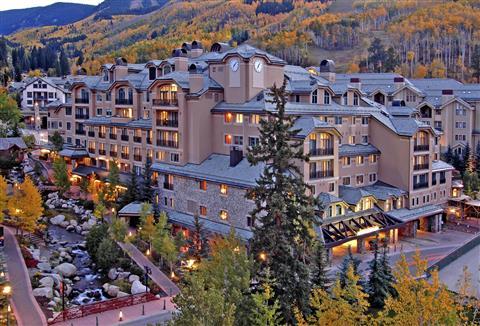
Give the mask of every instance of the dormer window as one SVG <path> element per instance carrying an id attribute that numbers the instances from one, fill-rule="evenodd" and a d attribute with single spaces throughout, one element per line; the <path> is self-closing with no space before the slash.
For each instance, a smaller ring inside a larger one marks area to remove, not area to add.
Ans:
<path id="1" fill-rule="evenodd" d="M 348 94 L 346 93 L 344 93 L 342 97 L 342 104 L 344 105 L 348 105 Z"/>
<path id="2" fill-rule="evenodd" d="M 359 97 L 357 93 L 354 93 L 353 98 L 353 105 L 355 106 L 359 106 Z"/>
<path id="3" fill-rule="evenodd" d="M 318 90 L 316 89 L 312 92 L 311 99 L 311 103 L 313 104 L 317 104 L 318 102 Z"/>
<path id="4" fill-rule="evenodd" d="M 166 65 L 163 69 L 163 74 L 165 75 L 171 72 L 172 70 L 171 66 L 170 65 Z"/>
<path id="5" fill-rule="evenodd" d="M 105 70 L 103 74 L 103 81 L 109 81 L 109 75 L 107 70 Z"/>
<path id="6" fill-rule="evenodd" d="M 330 93 L 328 91 L 324 91 L 324 104 L 330 104 Z"/>
<path id="7" fill-rule="evenodd" d="M 155 80 L 156 78 L 156 67 L 150 67 L 149 70 L 149 80 Z"/>

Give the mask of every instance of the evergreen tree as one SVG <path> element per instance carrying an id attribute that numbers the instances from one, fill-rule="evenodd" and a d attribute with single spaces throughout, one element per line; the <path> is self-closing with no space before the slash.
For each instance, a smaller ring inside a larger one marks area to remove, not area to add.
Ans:
<path id="1" fill-rule="evenodd" d="M 82 52 L 80 52 L 79 56 L 76 63 L 79 67 L 80 66 L 82 65 L 84 61 L 84 57 Z"/>
<path id="2" fill-rule="evenodd" d="M 296 162 L 304 162 L 307 158 L 303 153 L 303 143 L 294 139 L 299 130 L 292 130 L 293 119 L 285 114 L 285 105 L 287 101 L 285 83 L 279 88 L 275 86 L 270 90 L 271 102 L 277 109 L 270 113 L 268 118 L 261 121 L 259 144 L 251 149 L 248 154 L 248 160 L 253 165 L 264 165 L 263 171 L 255 186 L 247 195 L 255 199 L 255 209 L 250 213 L 253 221 L 257 220 L 261 223 L 254 223 L 254 234 L 252 242 L 252 252 L 259 261 L 256 266 L 256 274 L 262 273 L 262 269 L 269 268 L 276 281 L 274 291 L 282 306 L 283 316 L 286 322 L 291 322 L 293 318 L 292 307 L 296 304 L 302 312 L 308 310 L 308 295 L 310 288 L 309 266 L 305 263 L 309 260 L 314 237 L 313 227 L 318 221 L 315 211 L 316 200 L 311 196 L 307 196 L 307 186 L 303 180 L 302 174 Z"/>
<path id="3" fill-rule="evenodd" d="M 68 171 L 67 165 L 64 159 L 59 157 L 54 161 L 53 166 L 53 168 L 55 184 L 59 192 L 60 196 L 62 196 L 67 192 L 70 190 L 71 184 L 70 177 Z"/>
<path id="4" fill-rule="evenodd" d="M 464 168 L 462 160 L 460 156 L 456 153 L 454 153 L 453 156 L 452 161 L 451 163 L 456 170 L 458 170 L 463 176 L 464 170 Z"/>
<path id="5" fill-rule="evenodd" d="M 125 192 L 123 192 L 120 198 L 120 204 L 122 207 L 127 205 L 140 199 L 139 196 L 137 177 L 135 171 L 132 171 L 130 175 L 130 179 Z"/>
<path id="6" fill-rule="evenodd" d="M 57 152 L 61 151 L 63 148 L 64 142 L 63 138 L 59 132 L 57 131 L 55 131 L 53 135 L 50 137 L 50 141 L 52 144 L 53 150 Z"/>
<path id="7" fill-rule="evenodd" d="M 110 223 L 109 232 L 109 233 L 113 240 L 116 241 L 124 242 L 127 236 L 127 230 L 128 228 L 126 222 L 122 219 L 117 217 L 117 218 L 112 219 L 114 220 Z"/>
<path id="8" fill-rule="evenodd" d="M 452 164 L 453 160 L 453 156 L 454 156 L 451 146 L 449 145 L 445 154 L 444 158 L 445 162 L 450 163 L 448 164 Z"/>
<path id="9" fill-rule="evenodd" d="M 480 140 L 477 144 L 475 154 L 475 171 L 478 173 L 480 173 Z"/>
<path id="10" fill-rule="evenodd" d="M 329 270 L 327 264 L 327 253 L 323 243 L 320 239 L 316 241 L 315 252 L 314 269 L 313 273 L 312 284 L 316 287 L 326 290 L 330 281 L 328 278 L 327 274 Z"/>
<path id="11" fill-rule="evenodd" d="M 273 280 L 267 276 L 267 278 L 261 282 L 260 291 L 251 295 L 253 304 L 250 311 L 249 316 L 249 325 L 256 326 L 273 326 L 282 325 L 282 320 L 280 312 L 280 304 L 278 299 L 274 299 L 275 295 L 272 288 L 273 286 Z"/>
<path id="12" fill-rule="evenodd" d="M 368 49 L 369 55 L 368 61 L 373 65 L 373 68 L 374 72 L 382 72 L 385 70 L 384 67 L 388 57 L 384 47 L 380 39 L 379 38 L 375 38 Z"/>
<path id="13" fill-rule="evenodd" d="M 366 289 L 369 296 L 370 305 L 375 308 L 383 308 L 385 300 L 393 291 L 392 283 L 393 279 L 388 261 L 388 257 L 386 255 L 386 250 L 384 250 L 385 256 L 380 257 L 378 238 L 373 242 L 374 250 L 374 258 L 369 263 L 369 277 L 366 285 Z"/>
<path id="14" fill-rule="evenodd" d="M 208 243 L 204 233 L 203 225 L 204 224 L 200 222 L 198 214 L 194 214 L 194 225 L 191 237 L 187 241 L 188 252 L 187 253 L 188 256 L 193 258 L 198 261 L 199 261 L 208 256 Z"/>
<path id="15" fill-rule="evenodd" d="M 152 209 L 151 204 L 147 203 L 143 203 L 141 207 L 140 217 L 139 234 L 141 238 L 149 243 L 151 243 L 156 231 L 155 226 L 155 221 L 152 213 Z"/>
<path id="16" fill-rule="evenodd" d="M 352 266 L 353 270 L 356 275 L 360 275 L 359 274 L 358 268 L 361 262 L 360 259 L 354 257 L 351 250 L 351 247 L 348 247 L 348 254 L 344 259 L 340 268 L 340 270 L 338 276 L 340 283 L 341 287 L 345 286 L 346 282 L 347 273 L 349 266 Z"/>
<path id="17" fill-rule="evenodd" d="M 70 73 L 70 65 L 67 57 L 63 49 L 60 52 L 59 62 L 60 70 L 59 74 L 62 75 L 69 75 Z"/>
<path id="18" fill-rule="evenodd" d="M 469 143 L 467 143 L 463 152 L 463 155 L 461 159 L 462 165 L 461 164 L 462 170 L 461 169 L 462 175 L 468 170 L 468 164 L 471 158 L 471 149 Z"/>
<path id="19" fill-rule="evenodd" d="M 110 161 L 109 164 L 109 170 L 108 179 L 109 185 L 107 191 L 109 196 L 110 196 L 116 199 L 117 195 L 117 187 L 120 183 L 120 171 L 116 161 Z"/>
<path id="20" fill-rule="evenodd" d="M 144 179 L 142 184 L 140 194 L 141 192 L 141 200 L 147 202 L 153 202 L 154 200 L 154 192 L 152 178 L 153 170 L 152 172 L 151 167 L 152 163 L 150 159 L 147 159 L 147 160 L 144 171 L 143 177 Z"/>

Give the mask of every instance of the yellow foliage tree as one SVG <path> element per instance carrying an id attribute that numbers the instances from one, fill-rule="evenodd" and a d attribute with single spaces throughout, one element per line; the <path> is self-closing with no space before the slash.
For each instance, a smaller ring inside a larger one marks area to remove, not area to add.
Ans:
<path id="1" fill-rule="evenodd" d="M 28 175 L 22 184 L 14 187 L 13 194 L 9 199 L 7 203 L 9 214 L 13 217 L 18 230 L 19 227 L 23 232 L 33 232 L 40 227 L 38 220 L 41 216 L 43 212 L 42 198 L 38 190 Z"/>
<path id="2" fill-rule="evenodd" d="M 420 64 L 416 66 L 414 74 L 414 78 L 421 79 L 426 77 L 428 73 L 428 71 L 427 67 L 421 64 Z"/>
<path id="3" fill-rule="evenodd" d="M 430 65 L 430 73 L 432 78 L 442 78 L 446 77 L 446 68 L 443 62 L 439 59 L 434 59 Z"/>
<path id="4" fill-rule="evenodd" d="M 353 62 L 351 63 L 350 63 L 348 67 L 348 71 L 346 72 L 351 73 L 356 73 L 360 72 L 360 68 L 358 64 Z"/>
<path id="5" fill-rule="evenodd" d="M 154 217 L 152 213 L 152 207 L 151 205 L 147 203 L 143 203 L 141 207 L 140 218 L 139 234 L 142 239 L 146 241 L 151 242 L 155 234 L 156 230 L 155 225 L 155 221 Z"/>
<path id="6" fill-rule="evenodd" d="M 414 256 L 414 265 L 416 269 L 414 274 L 411 273 L 405 256 L 403 255 L 397 264 L 394 273 L 397 281 L 394 286 L 398 294 L 396 298 L 390 297 L 385 301 L 385 308 L 379 315 L 379 323 L 384 325 L 458 325 L 460 321 L 458 314 L 462 307 L 456 304 L 453 297 L 444 285 L 440 284 L 437 271 L 435 269 L 431 274 L 431 282 L 424 278 L 426 271 L 427 261 L 422 259 L 418 250 Z"/>
<path id="7" fill-rule="evenodd" d="M 3 222 L 4 216 L 5 215 L 4 212 L 7 208 L 8 199 L 7 188 L 8 186 L 6 181 L 4 177 L 2 176 L 0 176 L 0 222 Z"/>

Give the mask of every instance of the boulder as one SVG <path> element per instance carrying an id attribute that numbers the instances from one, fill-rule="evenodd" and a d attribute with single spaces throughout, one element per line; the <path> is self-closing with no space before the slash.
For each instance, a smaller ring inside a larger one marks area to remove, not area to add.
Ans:
<path id="1" fill-rule="evenodd" d="M 52 277 L 46 276 L 48 277 L 44 277 L 39 280 L 40 287 L 43 287 L 52 288 L 54 284 L 54 279 Z"/>
<path id="2" fill-rule="evenodd" d="M 72 219 L 72 220 L 69 221 L 70 225 L 75 226 L 79 225 L 78 224 L 78 222 L 77 221 Z"/>
<path id="3" fill-rule="evenodd" d="M 52 307 L 56 306 L 57 303 L 53 300 L 47 303 L 49 304 L 46 304 L 50 307 Z"/>
<path id="4" fill-rule="evenodd" d="M 91 229 L 92 227 L 92 225 L 87 222 L 84 222 L 81 226 L 82 230 L 86 231 Z"/>
<path id="5" fill-rule="evenodd" d="M 133 283 L 135 281 L 139 281 L 140 279 L 140 277 L 138 275 L 132 274 L 128 277 L 128 281 L 131 283 Z"/>
<path id="6" fill-rule="evenodd" d="M 75 226 L 74 229 L 75 227 L 75 232 L 79 234 L 82 233 L 82 227 L 80 226 Z"/>
<path id="7" fill-rule="evenodd" d="M 108 273 L 108 277 L 110 280 L 114 280 L 117 279 L 118 274 L 116 268 L 111 268 Z"/>
<path id="8" fill-rule="evenodd" d="M 117 296 L 117 298 L 124 297 L 130 295 L 127 293 L 122 291 L 118 291 L 116 298 Z"/>
<path id="9" fill-rule="evenodd" d="M 97 219 L 95 218 L 91 218 L 86 222 L 93 227 L 93 226 L 97 224 Z"/>
<path id="10" fill-rule="evenodd" d="M 70 277 L 75 276 L 75 275 L 77 272 L 77 267 L 74 265 L 70 263 L 62 263 L 54 268 L 54 269 L 56 272 L 64 277 Z"/>
<path id="11" fill-rule="evenodd" d="M 118 275 L 117 279 L 127 279 L 129 277 L 130 273 L 131 272 L 119 272 Z"/>
<path id="12" fill-rule="evenodd" d="M 107 294 L 111 297 L 113 298 L 117 296 L 120 289 L 118 286 L 113 285 L 109 285 L 108 289 L 107 290 Z"/>
<path id="13" fill-rule="evenodd" d="M 53 297 L 53 292 L 52 288 L 44 287 L 40 288 L 33 289 L 33 295 L 37 297 L 45 297 L 49 299 L 52 299 Z"/>
<path id="14" fill-rule="evenodd" d="M 67 228 L 65 227 L 69 226 L 69 221 L 64 221 L 59 224 L 59 225 L 64 228 Z"/>
<path id="15" fill-rule="evenodd" d="M 52 269 L 51 265 L 49 263 L 43 262 L 41 262 L 37 264 L 37 268 L 44 272 L 50 272 Z"/>
<path id="16" fill-rule="evenodd" d="M 50 219 L 50 223 L 54 225 L 58 225 L 63 222 L 65 221 L 65 216 L 60 214 L 61 215 L 58 215 Z"/>
<path id="17" fill-rule="evenodd" d="M 133 282 L 131 286 L 131 294 L 133 295 L 142 293 L 149 292 L 149 288 L 148 288 L 139 281 L 137 280 Z"/>
<path id="18" fill-rule="evenodd" d="M 72 225 L 68 225 L 66 228 L 66 231 L 70 232 L 74 232 L 76 231 L 76 227 Z"/>

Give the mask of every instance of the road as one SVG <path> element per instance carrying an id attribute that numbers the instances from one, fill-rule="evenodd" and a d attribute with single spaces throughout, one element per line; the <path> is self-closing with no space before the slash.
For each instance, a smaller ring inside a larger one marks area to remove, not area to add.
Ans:
<path id="1" fill-rule="evenodd" d="M 4 228 L 5 246 L 4 251 L 7 259 L 6 260 L 9 280 L 12 287 L 12 295 L 11 299 L 12 307 L 19 325 L 31 326 L 34 325 L 36 326 L 47 325 L 46 318 L 32 294 L 32 290 L 30 281 L 27 270 L 16 239 L 12 231 L 6 227 Z"/>

